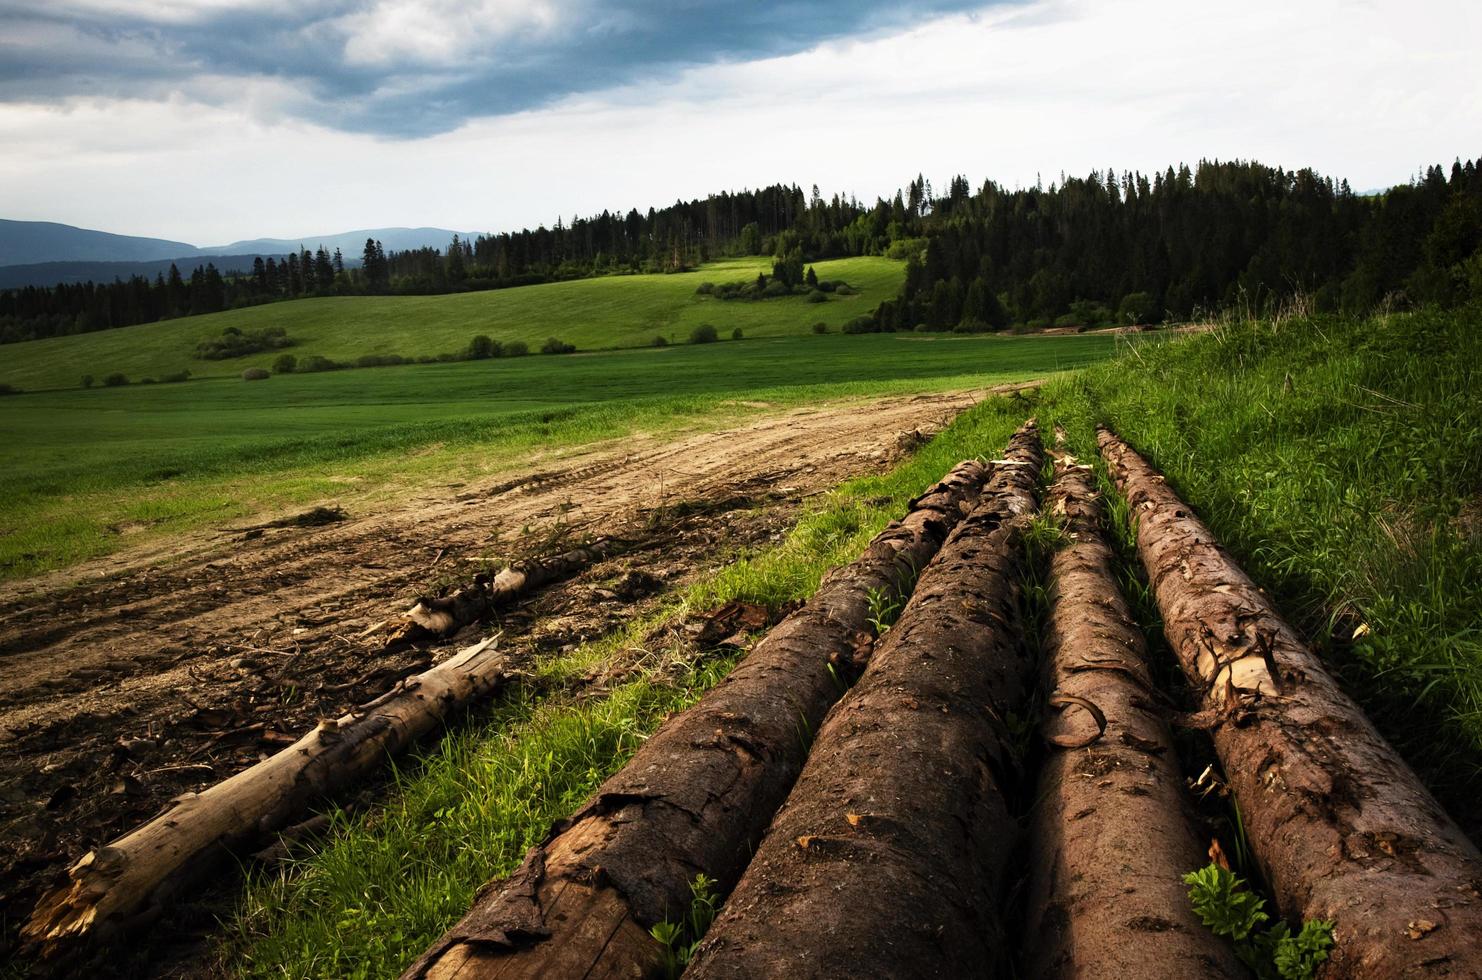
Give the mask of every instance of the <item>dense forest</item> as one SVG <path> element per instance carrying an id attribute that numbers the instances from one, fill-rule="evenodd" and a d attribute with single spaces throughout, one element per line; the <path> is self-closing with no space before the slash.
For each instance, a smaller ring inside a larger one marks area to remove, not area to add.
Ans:
<path id="1" fill-rule="evenodd" d="M 675 204 L 660 210 L 611 212 L 539 229 L 453 241 L 448 248 L 387 253 L 373 240 L 351 261 L 322 249 L 254 263 L 253 269 L 224 274 L 209 264 L 165 277 L 0 291 L 0 343 L 79 333 L 304 296 L 428 293 L 489 289 L 597 275 L 684 270 L 711 258 L 730 255 L 775 255 L 779 279 L 799 279 L 803 262 L 848 255 L 888 254 L 909 260 L 902 295 L 882 303 L 864 330 L 976 330 L 1026 326 L 1157 322 L 1241 302 L 1260 306 L 1301 291 L 1321 309 L 1367 310 L 1383 300 L 1446 304 L 1482 294 L 1482 174 L 1476 162 L 1456 162 L 1448 172 L 1436 165 L 1410 183 L 1370 196 L 1308 170 L 1288 171 L 1251 162 L 1205 162 L 1152 175 L 1101 173 L 1014 191 L 988 181 L 977 192 L 959 175 L 939 197 L 923 177 L 873 207 L 784 184 Z"/>
<path id="2" fill-rule="evenodd" d="M 1260 308 L 1298 292 L 1308 296 L 1319 310 L 1367 311 L 1382 301 L 1448 304 L 1482 294 L 1482 173 L 1475 162 L 1456 162 L 1448 173 L 1434 165 L 1414 182 L 1364 197 L 1309 170 L 1287 171 L 1244 162 L 1207 162 L 1154 175 L 1095 173 L 1044 189 L 1008 190 L 989 181 L 974 195 L 963 177 L 954 179 L 946 196 L 912 193 L 931 209 L 915 224 L 925 237 L 913 244 L 902 296 L 879 307 L 874 322 L 882 329 L 1000 329 L 1013 323 L 1079 325 L 1152 322 L 1243 303 Z M 920 213 L 907 204 L 908 218 Z"/>

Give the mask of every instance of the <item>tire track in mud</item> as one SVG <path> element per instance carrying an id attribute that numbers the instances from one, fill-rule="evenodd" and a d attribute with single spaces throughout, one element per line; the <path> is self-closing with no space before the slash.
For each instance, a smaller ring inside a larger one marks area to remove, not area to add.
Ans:
<path id="1" fill-rule="evenodd" d="M 433 581 L 450 579 L 492 548 L 528 547 L 563 525 L 584 533 L 608 533 L 642 524 L 654 508 L 688 501 L 750 499 L 776 507 L 696 517 L 695 546 L 686 553 L 682 534 L 645 560 L 698 568 L 742 544 L 761 544 L 806 495 L 880 468 L 897 455 L 900 432 L 935 431 L 975 400 L 968 393 L 845 403 L 783 412 L 725 431 L 687 435 L 665 445 L 645 435 L 605 444 L 512 477 L 508 473 L 435 499 L 424 493 L 406 505 L 323 527 L 270 530 L 245 541 L 240 533 L 201 533 L 176 542 L 179 558 L 162 561 L 159 546 L 105 559 L 73 571 L 0 587 L 0 660 L 7 682 L 0 694 L 0 913 L 18 921 L 37 886 L 82 852 L 120 833 L 182 791 L 198 790 L 253 761 L 238 736 L 248 731 L 265 753 L 303 722 L 353 706 L 421 664 L 428 655 L 415 649 L 389 655 L 357 634 L 400 611 Z M 505 624 L 528 625 L 529 616 L 517 609 Z"/>

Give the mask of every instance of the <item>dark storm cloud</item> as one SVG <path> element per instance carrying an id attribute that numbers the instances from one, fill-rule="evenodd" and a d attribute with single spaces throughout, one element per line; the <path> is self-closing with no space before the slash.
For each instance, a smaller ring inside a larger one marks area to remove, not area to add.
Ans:
<path id="1" fill-rule="evenodd" d="M 176 92 L 209 102 L 232 101 L 235 81 L 276 79 L 291 93 L 278 110 L 335 128 L 399 138 L 430 135 L 455 128 L 468 119 L 533 109 L 566 95 L 673 76 L 684 67 L 794 53 L 830 39 L 909 26 L 936 16 L 981 7 L 985 0 L 794 0 L 790 2 L 679 0 L 663 3 L 552 0 L 546 5 L 494 1 L 460 5 L 441 0 L 344 0 L 340 2 L 235 4 L 230 0 L 194 4 L 187 0 L 0 0 L 0 100 L 51 103 L 78 96 L 158 98 Z"/>

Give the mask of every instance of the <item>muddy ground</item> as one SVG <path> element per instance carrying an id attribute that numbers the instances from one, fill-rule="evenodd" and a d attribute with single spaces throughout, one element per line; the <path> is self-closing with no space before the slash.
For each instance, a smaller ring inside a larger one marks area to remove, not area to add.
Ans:
<path id="1" fill-rule="evenodd" d="M 778 541 L 806 498 L 856 475 L 881 471 L 916 440 L 946 424 L 976 397 L 966 392 L 788 410 L 725 432 L 690 435 L 668 443 L 638 435 L 480 484 L 458 485 L 374 514 L 349 514 L 320 525 L 225 529 L 102 560 L 69 571 L 0 587 L 0 956 L 13 947 L 16 931 L 41 891 L 75 858 L 153 815 L 179 793 L 200 790 L 280 749 L 317 721 L 364 702 L 488 628 L 476 625 L 441 647 L 384 651 L 376 624 L 405 610 L 417 596 L 467 578 L 485 563 L 534 553 L 575 538 L 609 534 L 636 540 L 638 546 L 544 591 L 501 617 L 505 645 L 532 652 L 557 649 L 601 636 L 746 547 Z"/>

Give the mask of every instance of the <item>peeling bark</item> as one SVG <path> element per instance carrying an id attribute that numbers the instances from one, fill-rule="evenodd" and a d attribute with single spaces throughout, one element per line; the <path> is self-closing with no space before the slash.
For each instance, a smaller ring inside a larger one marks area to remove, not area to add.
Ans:
<path id="1" fill-rule="evenodd" d="M 1283 914 L 1292 919 L 1334 919 L 1335 946 L 1324 977 L 1482 977 L 1482 857 L 1354 702 L 1341 691 L 1327 669 L 1153 468 L 1111 432 L 1101 431 L 1101 450 L 1136 522 L 1138 548 L 1152 584 L 1170 645 L 1212 717 L 1212 737 L 1256 855 Z"/>
<path id="2" fill-rule="evenodd" d="M 1148 671 L 1146 647 L 1114 574 L 1116 560 L 1104 532 L 1104 509 L 1090 469 L 1065 456 L 1057 461 L 1056 478 L 1045 505 L 1069 539 L 1053 559 L 1049 596 L 1052 608 L 1044 639 L 1046 687 L 1067 708 L 1048 714 L 1044 730 L 1052 748 L 1042 771 L 1032 825 L 1028 929 L 1025 961 L 1031 977 L 1247 977 L 1229 945 L 1202 925 L 1191 909 L 1182 876 L 1206 863 L 1192 823 L 1170 731 L 1151 708 L 1158 695 Z"/>
<path id="3" fill-rule="evenodd" d="M 386 641 L 386 648 L 391 649 L 411 643 L 451 636 L 459 629 L 486 617 L 494 610 L 504 606 L 547 583 L 572 574 L 615 553 L 620 545 L 617 541 L 603 538 L 589 545 L 569 550 L 560 554 L 515 563 L 490 577 L 482 574 L 469 586 L 442 597 L 423 597 L 401 617 L 401 625 Z"/>
<path id="4" fill-rule="evenodd" d="M 24 941 L 38 945 L 45 956 L 87 939 L 107 940 L 136 923 L 150 920 L 179 891 L 231 851 L 283 827 L 314 802 L 331 796 L 380 766 L 387 757 L 438 726 L 453 711 L 496 690 L 506 678 L 506 660 L 491 638 L 468 648 L 436 667 L 407 679 L 382 696 L 335 720 L 327 720 L 291 746 L 201 793 L 180 796 L 159 816 L 106 846 L 90 852 L 69 869 L 67 883 L 43 896 L 21 934 Z"/>
<path id="5" fill-rule="evenodd" d="M 909 593 L 918 570 L 925 566 L 977 496 L 987 473 L 982 465 L 969 460 L 912 504 L 912 512 L 877 536 L 860 559 L 827 575 L 810 602 L 777 625 L 721 683 L 691 708 L 671 718 L 573 818 L 559 822 L 513 878 L 485 889 L 471 912 L 410 967 L 404 977 L 636 976 L 658 964 L 659 949 L 647 929 L 667 918 L 678 920 L 689 910 L 691 880 L 700 872 L 717 880 L 722 893 L 732 885 L 803 764 L 809 735 L 841 692 L 838 673 L 869 640 L 870 592 L 892 598 Z"/>
<path id="6" fill-rule="evenodd" d="M 1006 867 L 1018 838 L 1017 821 L 1004 795 L 1020 764 L 1006 716 L 1022 715 L 1034 677 L 1034 654 L 1023 642 L 1020 595 L 1025 563 L 1024 533 L 1034 510 L 1042 453 L 1032 423 L 1013 438 L 1007 464 L 998 467 L 973 512 L 964 519 L 923 574 L 909 605 L 880 643 L 861 681 L 828 716 L 797 783 L 685 975 L 698 978 L 811 977 L 963 977 L 1006 973 L 1007 943 L 999 909 Z"/>

